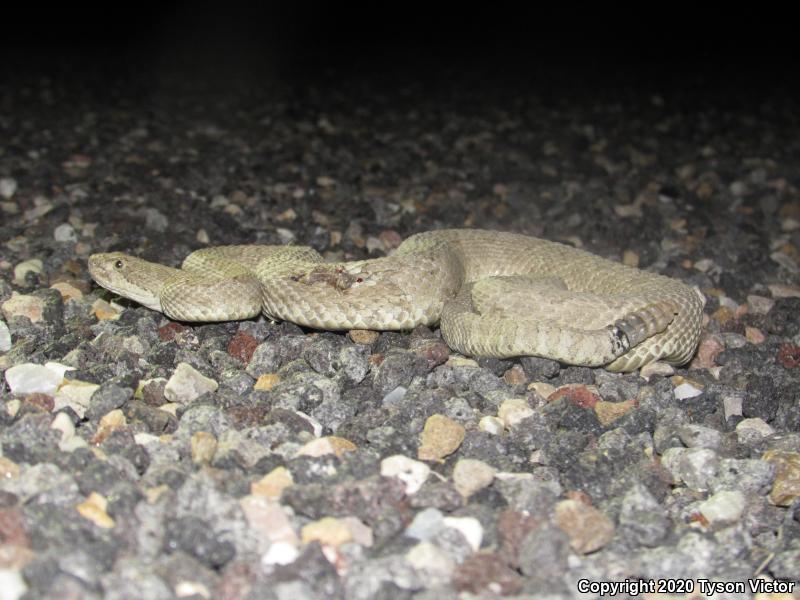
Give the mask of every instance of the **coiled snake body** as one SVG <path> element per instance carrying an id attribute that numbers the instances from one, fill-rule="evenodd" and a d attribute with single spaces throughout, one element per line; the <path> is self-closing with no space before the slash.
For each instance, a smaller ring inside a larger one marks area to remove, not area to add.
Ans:
<path id="1" fill-rule="evenodd" d="M 682 365 L 692 357 L 699 338 L 704 300 L 698 292 L 680 281 L 626 266 L 562 244 L 516 234 L 476 230 L 441 230 L 417 234 L 405 240 L 391 257 L 327 264 L 318 253 L 309 247 L 244 245 L 212 247 L 189 254 L 179 270 L 119 253 L 93 254 L 89 260 L 89 270 L 97 284 L 179 321 L 219 321 L 251 318 L 263 311 L 266 316 L 320 329 L 341 330 L 354 329 L 399 330 L 439 323 L 444 340 L 454 349 L 466 355 L 502 357 L 529 355 L 545 357 L 576 365 L 603 366 L 612 371 L 630 371 L 656 360 Z"/>

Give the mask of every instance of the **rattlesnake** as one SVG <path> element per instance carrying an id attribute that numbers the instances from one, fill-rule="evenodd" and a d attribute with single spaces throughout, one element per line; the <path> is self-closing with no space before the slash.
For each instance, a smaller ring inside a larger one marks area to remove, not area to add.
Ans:
<path id="1" fill-rule="evenodd" d="M 418 325 L 440 325 L 444 340 L 452 348 L 466 355 L 501 357 L 532 355 L 584 366 L 603 366 L 612 371 L 631 371 L 656 360 L 682 365 L 692 357 L 699 338 L 704 300 L 700 293 L 680 281 L 629 267 L 562 244 L 516 234 L 477 230 L 441 230 L 417 234 L 404 241 L 390 257 L 339 263 L 325 263 L 317 252 L 309 247 L 244 245 L 212 247 L 189 254 L 179 270 L 119 253 L 93 254 L 89 259 L 89 272 L 99 285 L 179 321 L 220 321 L 252 318 L 262 311 L 266 316 L 318 329 L 408 330 Z"/>

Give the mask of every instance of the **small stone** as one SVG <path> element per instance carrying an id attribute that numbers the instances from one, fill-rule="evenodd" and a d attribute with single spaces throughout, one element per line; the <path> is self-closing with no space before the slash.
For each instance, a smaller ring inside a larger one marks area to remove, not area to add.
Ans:
<path id="1" fill-rule="evenodd" d="M 204 376 L 188 363 L 180 362 L 177 366 L 173 374 L 168 380 L 164 390 L 165 397 L 170 401 L 182 404 L 187 404 L 193 401 L 205 393 L 212 392 L 218 389 L 218 383 L 214 380 Z"/>
<path id="2" fill-rule="evenodd" d="M 719 449 L 722 444 L 722 434 L 718 431 L 712 428 L 695 424 L 687 424 L 682 426 L 678 430 L 678 437 L 685 446 L 689 448 L 708 448 L 714 450 Z"/>
<path id="3" fill-rule="evenodd" d="M 0 178 L 0 196 L 6 200 L 8 200 L 12 198 L 16 192 L 18 185 L 16 180 L 12 178 L 8 177 Z"/>
<path id="4" fill-rule="evenodd" d="M 284 489 L 288 488 L 294 484 L 293 478 L 290 471 L 284 467 L 281 466 L 274 469 L 257 481 L 251 483 L 251 494 L 264 497 L 271 500 L 279 500 Z"/>
<path id="5" fill-rule="evenodd" d="M 672 475 L 678 481 L 682 481 L 689 488 L 694 491 L 703 492 L 709 489 L 710 482 L 716 474 L 719 466 L 719 457 L 713 450 L 704 448 L 668 448 L 662 455 L 662 464 Z"/>
<path id="6" fill-rule="evenodd" d="M 261 496 L 248 495 L 241 498 L 239 502 L 249 526 L 258 537 L 272 544 L 279 543 L 285 543 L 295 547 L 299 544 L 299 539 L 293 528 L 286 510 L 277 503 Z"/>
<path id="7" fill-rule="evenodd" d="M 563 397 L 572 404 L 579 407 L 593 409 L 597 402 L 602 400 L 595 386 L 588 386 L 581 384 L 569 384 L 558 387 L 554 393 L 547 397 L 547 402 L 553 402 Z"/>
<path id="8" fill-rule="evenodd" d="M 631 399 L 623 402 L 611 402 L 602 400 L 597 402 L 594 407 L 595 414 L 596 414 L 600 423 L 605 427 L 627 414 L 637 406 L 637 399 Z"/>
<path id="9" fill-rule="evenodd" d="M 266 566 L 273 565 L 286 565 L 290 564 L 296 560 L 300 553 L 296 545 L 285 542 L 277 542 L 270 545 L 267 551 L 261 558 L 261 563 Z"/>
<path id="10" fill-rule="evenodd" d="M 559 528 L 569 536 L 571 548 L 582 555 L 598 550 L 610 542 L 614 535 L 615 529 L 613 522 L 604 514 L 596 508 L 576 500 L 569 499 L 558 502 L 555 507 L 554 519 Z"/>
<path id="11" fill-rule="evenodd" d="M 198 431 L 192 435 L 190 441 L 192 461 L 196 464 L 210 464 L 218 448 L 218 442 L 216 437 L 211 433 L 204 431 Z"/>
<path id="12" fill-rule="evenodd" d="M 676 400 L 684 400 L 696 397 L 703 393 L 703 389 L 688 382 L 684 382 L 674 388 L 673 393 Z"/>
<path id="13" fill-rule="evenodd" d="M 675 370 L 673 366 L 660 361 L 656 361 L 643 366 L 640 370 L 640 376 L 647 381 L 656 375 L 666 377 L 672 376 L 675 372 Z"/>
<path id="14" fill-rule="evenodd" d="M 775 450 L 770 450 L 763 455 L 762 459 L 770 462 L 775 466 L 776 471 L 772 489 L 769 495 L 770 502 L 778 506 L 790 506 L 794 500 L 800 496 L 800 453 Z"/>
<path id="15" fill-rule="evenodd" d="M 525 419 L 533 415 L 535 411 L 527 404 L 527 399 L 521 398 L 512 398 L 502 402 L 498 410 L 498 418 L 503 422 L 506 427 L 511 428 L 515 426 Z"/>
<path id="16" fill-rule="evenodd" d="M 743 419 L 736 426 L 736 433 L 739 444 L 751 447 L 756 445 L 774 433 L 774 429 L 760 417 Z"/>
<path id="17" fill-rule="evenodd" d="M 123 413 L 120 409 L 113 409 L 102 417 L 99 422 L 97 431 L 91 441 L 96 444 L 101 444 L 113 432 L 126 426 L 126 419 Z"/>
<path id="18" fill-rule="evenodd" d="M 458 355 L 451 354 L 445 364 L 452 367 L 471 367 L 478 368 L 479 366 L 478 362 L 474 359 Z"/>
<path id="19" fill-rule="evenodd" d="M 357 450 L 357 446 L 352 442 L 344 438 L 333 436 L 327 436 L 315 439 L 307 443 L 298 450 L 296 456 L 304 456 L 319 457 L 329 454 L 333 454 L 340 458 L 346 453 Z"/>
<path id="20" fill-rule="evenodd" d="M 369 330 L 354 330 L 356 329 L 348 331 L 348 335 L 354 343 L 365 345 L 371 345 L 377 342 L 379 335 L 379 331 Z"/>
<path id="21" fill-rule="evenodd" d="M 395 477 L 404 483 L 406 495 L 413 495 L 420 489 L 427 479 L 430 473 L 430 467 L 424 463 L 402 455 L 396 455 L 385 458 L 381 462 L 380 474 L 384 477 Z"/>
<path id="22" fill-rule="evenodd" d="M 50 425 L 51 429 L 61 432 L 62 436 L 58 446 L 63 450 L 62 445 L 66 444 L 75 437 L 75 426 L 74 424 L 66 412 L 59 412 L 55 417 Z"/>
<path id="23" fill-rule="evenodd" d="M 473 552 L 477 552 L 481 545 L 483 538 L 483 527 L 478 519 L 471 517 L 445 517 L 441 520 L 443 525 L 457 530 L 462 534 L 469 544 Z"/>
<path id="24" fill-rule="evenodd" d="M 767 297 L 756 295 L 748 295 L 746 299 L 749 313 L 760 315 L 766 315 L 771 310 L 775 303 L 775 301 Z"/>
<path id="25" fill-rule="evenodd" d="M 121 307 L 112 304 L 102 299 L 99 299 L 92 303 L 91 314 L 95 316 L 99 321 L 110 320 L 118 320 L 123 310 Z"/>
<path id="26" fill-rule="evenodd" d="M 703 335 L 698 346 L 697 352 L 690 364 L 690 369 L 709 369 L 716 366 L 716 358 L 725 348 L 725 347 L 720 337 L 713 335 Z"/>
<path id="27" fill-rule="evenodd" d="M 38 393 L 53 395 L 64 380 L 64 373 L 72 367 L 53 362 L 49 362 L 44 365 L 25 363 L 8 368 L 5 373 L 5 378 L 11 392 L 19 395 Z"/>
<path id="28" fill-rule="evenodd" d="M 341 520 L 351 532 L 353 542 L 366 547 L 371 547 L 374 542 L 373 530 L 357 518 L 352 516 L 348 516 L 341 519 Z"/>
<path id="29" fill-rule="evenodd" d="M 0 568 L 0 600 L 17 600 L 25 595 L 28 590 L 28 587 L 23 577 L 21 569 L 19 570 L 11 568 Z M 0 195 L 2 192 L 2 188 L 0 188 Z M 1 182 L 6 180 L 0 180 Z"/>
<path id="30" fill-rule="evenodd" d="M 613 208 L 617 216 L 621 218 L 643 217 L 641 202 L 634 202 L 630 204 L 615 204 Z"/>
<path id="31" fill-rule="evenodd" d="M 69 223 L 64 223 L 57 226 L 54 230 L 53 235 L 56 242 L 76 242 L 78 238 L 76 231 Z"/>
<path id="32" fill-rule="evenodd" d="M 774 299 L 785 298 L 800 298 L 800 285 L 780 284 L 770 284 L 768 288 Z"/>
<path id="33" fill-rule="evenodd" d="M 492 484 L 496 470 L 491 466 L 482 461 L 474 459 L 461 459 L 455 465 L 452 476 L 455 488 L 466 498 L 478 491 L 487 487 Z"/>
<path id="34" fill-rule="evenodd" d="M 456 567 L 452 577 L 452 585 L 459 592 L 466 592 L 479 595 L 486 591 L 491 598 L 498 594 L 504 596 L 517 594 L 522 589 L 523 581 L 519 573 L 510 567 L 498 553 L 477 554 L 467 557 L 465 561 Z"/>
<path id="35" fill-rule="evenodd" d="M 623 253 L 622 261 L 625 265 L 633 267 L 638 267 L 640 260 L 639 254 L 632 250 L 626 249 Z"/>
<path id="36" fill-rule="evenodd" d="M 546 399 L 553 394 L 556 390 L 555 386 L 545 382 L 534 382 L 529 384 L 527 389 L 535 392 L 542 398 Z"/>
<path id="37" fill-rule="evenodd" d="M 274 373 L 267 373 L 259 376 L 257 380 L 254 385 L 254 390 L 263 390 L 265 391 L 270 390 L 276 386 L 281 380 L 281 378 L 278 374 Z"/>
<path id="38" fill-rule="evenodd" d="M 766 337 L 762 331 L 756 327 L 746 326 L 745 329 L 745 339 L 752 344 L 758 345 L 763 343 L 766 339 Z"/>
<path id="39" fill-rule="evenodd" d="M 407 388 L 403 386 L 398 386 L 384 396 L 381 401 L 381 405 L 387 408 L 395 406 L 404 399 L 407 392 Z"/>
<path id="40" fill-rule="evenodd" d="M 497 417 L 493 416 L 485 416 L 481 418 L 478 426 L 480 430 L 493 435 L 501 435 L 505 428 L 503 421 Z"/>
<path id="41" fill-rule="evenodd" d="M 59 411 L 67 407 L 71 408 L 80 418 L 84 418 L 91 404 L 91 398 L 100 386 L 98 384 L 94 384 L 77 380 L 68 380 L 59 387 L 55 394 L 53 411 Z"/>
<path id="42" fill-rule="evenodd" d="M 54 204 L 48 199 L 41 196 L 34 197 L 34 206 L 28 209 L 24 213 L 24 217 L 26 221 L 34 221 L 47 214 L 54 209 Z"/>
<path id="43" fill-rule="evenodd" d="M 408 551 L 405 556 L 405 560 L 417 571 L 422 573 L 427 587 L 433 587 L 449 583 L 450 578 L 455 568 L 455 561 L 446 553 L 431 542 L 424 541 L 417 544 Z"/>
<path id="44" fill-rule="evenodd" d="M 435 508 L 426 508 L 416 514 L 409 525 L 405 529 L 404 534 L 408 537 L 422 541 L 430 539 L 438 533 L 443 526 L 443 516 L 442 512 Z"/>
<path id="45" fill-rule="evenodd" d="M 255 338 L 254 338 L 243 330 L 239 330 L 234 336 L 228 344 L 227 349 L 228 354 L 240 360 L 245 364 L 249 363 L 258 344 Z"/>
<path id="46" fill-rule="evenodd" d="M 736 523 L 741 517 L 744 511 L 746 505 L 745 496 L 741 491 L 735 490 L 724 490 L 716 493 L 700 504 L 698 510 L 711 525 L 726 525 Z"/>
<path id="47" fill-rule="evenodd" d="M 780 347 L 776 358 L 781 365 L 787 369 L 791 369 L 800 366 L 800 346 L 789 343 L 783 343 Z"/>
<path id="48" fill-rule="evenodd" d="M 60 281 L 52 284 L 50 287 L 56 290 L 61 294 L 62 298 L 65 302 L 69 300 L 77 300 L 83 298 L 83 292 L 75 286 L 65 281 Z"/>
<path id="49" fill-rule="evenodd" d="M 115 527 L 115 522 L 107 513 L 107 501 L 105 497 L 95 492 L 91 492 L 85 501 L 75 506 L 79 514 L 101 528 L 108 529 Z"/>
<path id="50" fill-rule="evenodd" d="M 465 428 L 461 425 L 443 415 L 435 414 L 427 419 L 420 437 L 420 444 L 417 457 L 421 460 L 429 460 L 438 461 L 451 454 L 459 448 L 466 434 Z"/>
<path id="51" fill-rule="evenodd" d="M 307 544 L 313 541 L 317 541 L 321 544 L 336 547 L 340 546 L 351 541 L 353 537 L 349 527 L 342 520 L 332 517 L 325 517 L 317 521 L 308 524 L 301 529 L 301 538 L 303 543 Z"/>
<path id="52" fill-rule="evenodd" d="M 20 316 L 28 318 L 33 323 L 41 323 L 44 319 L 45 303 L 43 299 L 35 296 L 19 294 L 14 291 L 10 298 L 2 304 L 2 311 L 7 320 L 15 316 Z"/>
<path id="53" fill-rule="evenodd" d="M 20 474 L 20 467 L 15 463 L 6 457 L 0 456 L 0 479 L 5 480 L 18 478 Z"/>
<path id="54" fill-rule="evenodd" d="M 525 384 L 528 379 L 526 374 L 522 367 L 519 364 L 515 364 L 503 374 L 503 378 L 506 383 L 510 385 L 518 385 Z"/>
<path id="55" fill-rule="evenodd" d="M 0 320 L 0 353 L 4 352 L 8 352 L 11 348 L 12 343 L 10 331 L 6 323 L 2 320 Z"/>
<path id="56" fill-rule="evenodd" d="M 41 275 L 44 273 L 43 262 L 39 259 L 34 258 L 23 261 L 16 265 L 14 269 L 14 278 L 13 280 L 15 284 L 22 286 L 26 285 L 26 275 L 30 273 L 37 275 Z"/>
<path id="57" fill-rule="evenodd" d="M 526 533 L 519 543 L 518 563 L 520 569 L 524 575 L 537 578 L 538 580 L 549 581 L 562 576 L 566 570 L 570 547 L 569 537 L 559 528 L 553 525 L 544 524 Z"/>

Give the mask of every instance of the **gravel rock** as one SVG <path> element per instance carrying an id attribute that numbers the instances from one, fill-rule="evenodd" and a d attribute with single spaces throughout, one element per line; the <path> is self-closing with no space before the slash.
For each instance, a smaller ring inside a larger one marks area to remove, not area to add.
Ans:
<path id="1" fill-rule="evenodd" d="M 770 98 L 762 84 L 731 95 L 692 79 L 688 60 L 676 86 L 660 85 L 658 95 L 638 84 L 620 96 L 603 75 L 536 69 L 539 87 L 504 83 L 515 61 L 479 80 L 453 69 L 435 95 L 422 82 L 443 80 L 430 60 L 407 77 L 383 68 L 389 87 L 361 68 L 357 87 L 346 74 L 258 83 L 188 86 L 188 68 L 151 93 L 153 72 L 143 69 L 92 69 L 83 61 L 52 61 L 7 64 L 15 84 L 2 89 L 4 151 L 0 167 L 0 536 L 4 543 L 0 594 L 34 598 L 391 598 L 454 600 L 459 596 L 573 597 L 575 580 L 687 577 L 741 582 L 760 571 L 765 577 L 798 580 L 797 456 L 800 451 L 800 302 L 797 169 L 796 100 L 785 90 Z M 93 253 L 119 250 L 175 267 L 199 246 L 234 244 L 310 244 L 329 262 L 383 257 L 414 232 L 451 227 L 481 227 L 538 235 L 682 280 L 706 296 L 701 347 L 689 365 L 650 365 L 640 373 L 619 374 L 538 358 L 466 358 L 449 349 L 436 325 L 395 332 L 321 332 L 259 316 L 237 323 L 179 323 L 95 286 L 85 260 Z"/>

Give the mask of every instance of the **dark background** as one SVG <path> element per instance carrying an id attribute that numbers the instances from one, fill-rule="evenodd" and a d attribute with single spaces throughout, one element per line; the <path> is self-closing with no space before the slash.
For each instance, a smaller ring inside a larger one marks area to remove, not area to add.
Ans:
<path id="1" fill-rule="evenodd" d="M 14 78 L 34 74 L 73 76 L 80 80 L 101 83 L 107 77 L 152 75 L 165 84 L 227 85 L 234 81 L 256 84 L 365 80 L 390 87 L 409 80 L 446 87 L 451 77 L 474 79 L 474 85 L 493 85 L 508 90 L 552 87 L 587 94 L 600 87 L 730 91 L 733 96 L 797 90 L 797 43 L 793 16 L 760 6 L 714 8 L 668 3 L 640 3 L 636 6 L 518 3 L 453 4 L 396 2 L 367 4 L 311 2 L 250 3 L 234 2 L 109 3 L 83 7 L 75 3 L 14 5 L 5 7 L 1 43 L 3 84 L 13 84 Z"/>

